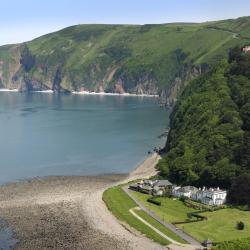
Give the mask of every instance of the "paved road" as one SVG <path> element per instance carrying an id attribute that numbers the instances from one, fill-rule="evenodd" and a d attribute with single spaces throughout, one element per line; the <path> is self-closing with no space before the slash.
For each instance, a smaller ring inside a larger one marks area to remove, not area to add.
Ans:
<path id="1" fill-rule="evenodd" d="M 190 244 L 196 247 L 196 248 L 203 249 L 204 247 L 196 240 L 192 237 L 181 230 L 176 228 L 173 224 L 165 222 L 161 218 L 156 215 L 151 211 L 144 206 L 137 198 L 132 195 L 131 194 L 128 188 L 128 186 L 123 186 L 122 188 L 135 203 L 145 212 L 167 228 L 169 229 L 181 238 Z"/>

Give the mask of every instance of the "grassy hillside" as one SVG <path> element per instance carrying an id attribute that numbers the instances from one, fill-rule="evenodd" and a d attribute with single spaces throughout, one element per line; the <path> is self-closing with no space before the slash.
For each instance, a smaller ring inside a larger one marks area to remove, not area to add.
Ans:
<path id="1" fill-rule="evenodd" d="M 250 84 L 250 52 L 244 53 L 237 47 L 231 51 L 228 62 L 225 60 L 216 66 L 208 73 L 191 82 L 186 88 L 176 105 L 172 114 L 171 121 L 171 129 L 166 148 L 167 152 L 164 158 L 159 165 L 162 175 L 168 176 L 172 180 L 180 184 L 195 184 L 200 186 L 204 185 L 208 186 L 229 188 L 233 182 L 234 178 L 246 173 L 250 173 Z M 250 178 L 244 177 L 244 180 L 247 179 L 242 185 L 233 185 L 234 189 L 230 194 L 230 199 L 235 203 L 243 204 L 250 203 L 249 191 L 250 189 Z"/>
<path id="2" fill-rule="evenodd" d="M 242 45 L 247 43 L 250 39 L 250 17 L 240 19 L 198 24 L 185 24 L 137 25 L 80 25 L 69 27 L 60 31 L 43 36 L 27 43 L 0 47 L 0 82 L 4 87 L 13 88 L 19 88 L 23 90 L 50 89 L 59 90 L 81 90 L 102 91 L 144 93 L 154 94 L 173 87 L 179 77 L 182 81 L 187 81 L 198 74 L 191 70 L 203 64 L 212 64 L 226 55 L 229 48 L 237 44 Z"/>

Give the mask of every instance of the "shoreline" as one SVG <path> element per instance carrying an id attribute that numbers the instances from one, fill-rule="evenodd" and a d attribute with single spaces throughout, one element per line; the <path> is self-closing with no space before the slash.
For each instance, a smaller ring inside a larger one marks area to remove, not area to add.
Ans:
<path id="1" fill-rule="evenodd" d="M 139 97 L 154 97 L 158 98 L 160 96 L 158 95 L 140 94 L 123 93 L 119 94 L 121 93 L 103 92 L 98 92 L 80 91 L 71 91 L 70 94 L 75 95 L 91 95 L 108 96 L 122 96 Z M 34 91 L 29 91 L 32 93 L 55 93 L 55 91 L 51 90 L 38 90 Z M 19 93 L 23 92 L 18 90 L 19 89 L 10 89 L 2 88 L 1 90 L 0 88 L 0 92 L 21 92 Z"/>
<path id="2" fill-rule="evenodd" d="M 148 157 L 132 171 L 129 174 L 123 175 L 83 176 L 65 176 L 37 177 L 29 180 L 5 184 L 0 187 L 0 211 L 1 217 L 13 231 L 14 237 L 19 240 L 16 249 L 46 249 L 52 247 L 58 249 L 102 249 L 106 248 L 111 250 L 120 249 L 134 249 L 138 250 L 151 249 L 167 249 L 142 235 L 133 229 L 126 226 L 115 218 L 107 208 L 102 199 L 102 194 L 108 188 L 123 183 L 140 178 L 147 178 L 152 175 L 156 174 L 155 166 L 160 158 L 158 154 L 154 153 Z"/>
<path id="3" fill-rule="evenodd" d="M 0 92 L 19 92 L 19 90 L 17 89 L 8 89 L 2 88 L 1 90 L 0 88 Z"/>

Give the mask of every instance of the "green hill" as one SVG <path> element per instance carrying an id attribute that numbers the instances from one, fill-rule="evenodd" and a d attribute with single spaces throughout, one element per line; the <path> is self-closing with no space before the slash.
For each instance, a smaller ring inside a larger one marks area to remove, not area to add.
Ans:
<path id="1" fill-rule="evenodd" d="M 186 87 L 175 106 L 171 118 L 171 128 L 166 147 L 166 153 L 163 160 L 159 163 L 159 167 L 161 174 L 180 184 L 194 184 L 198 186 L 222 187 L 228 188 L 236 181 L 233 187 L 237 192 L 232 190 L 230 194 L 231 201 L 241 204 L 248 203 L 250 206 L 250 199 L 249 195 L 250 185 L 250 177 L 243 176 L 250 173 L 250 52 L 243 52 L 237 47 L 231 50 L 229 57 L 229 61 L 224 60 L 209 72 L 194 80 Z M 248 178 L 249 181 L 239 181 Z"/>
<path id="2" fill-rule="evenodd" d="M 174 101 L 179 92 L 188 81 L 207 69 L 210 65 L 227 55 L 228 49 L 238 44 L 242 45 L 247 43 L 250 39 L 250 16 L 238 19 L 196 24 L 181 23 L 150 25 L 77 25 L 38 38 L 32 41 L 23 44 L 0 46 L 0 86 L 7 88 L 18 88 L 22 90 L 40 90 L 51 89 L 61 91 L 70 91 L 77 90 L 123 92 L 155 94 L 159 93 L 168 97 L 170 102 Z"/>

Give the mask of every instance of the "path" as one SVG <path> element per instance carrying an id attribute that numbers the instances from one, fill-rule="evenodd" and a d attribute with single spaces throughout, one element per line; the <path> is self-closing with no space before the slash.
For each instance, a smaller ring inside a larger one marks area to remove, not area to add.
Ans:
<path id="1" fill-rule="evenodd" d="M 176 244 L 177 245 L 181 245 L 180 243 L 167 236 L 159 230 L 146 221 L 137 214 L 136 214 L 135 210 L 140 210 L 140 208 L 138 207 L 134 207 L 136 208 L 131 208 L 129 211 L 132 215 L 142 222 L 153 230 L 161 236 L 172 243 Z"/>
<path id="2" fill-rule="evenodd" d="M 126 193 L 137 205 L 139 207 L 145 212 L 157 221 L 173 232 L 181 238 L 190 244 L 196 247 L 197 248 L 203 249 L 202 245 L 196 240 L 192 237 L 181 230 L 177 228 L 172 224 L 164 221 L 159 217 L 152 212 L 143 205 L 141 203 L 137 198 L 132 195 L 131 194 L 128 188 L 128 186 L 123 186 L 122 188 Z"/>
<path id="3" fill-rule="evenodd" d="M 201 63 L 203 59 L 204 58 L 208 55 L 212 53 L 221 47 L 233 38 L 233 39 L 237 39 L 239 38 L 239 34 L 237 33 L 232 32 L 227 30 L 217 28 L 213 27 L 215 28 L 210 28 L 211 30 L 215 30 L 225 32 L 230 34 L 233 36 L 229 36 L 217 44 L 218 45 L 213 46 L 213 48 L 203 55 L 196 60 L 196 63 Z"/>

